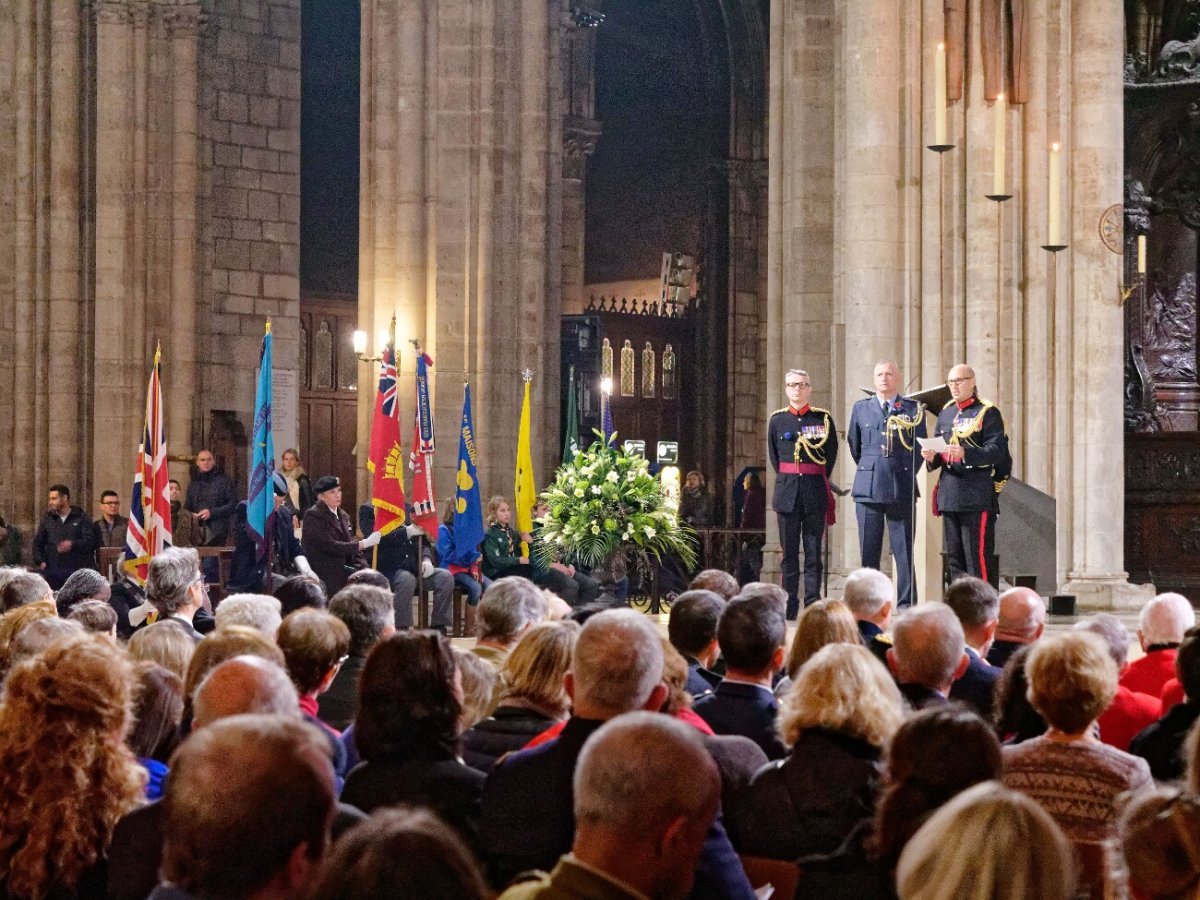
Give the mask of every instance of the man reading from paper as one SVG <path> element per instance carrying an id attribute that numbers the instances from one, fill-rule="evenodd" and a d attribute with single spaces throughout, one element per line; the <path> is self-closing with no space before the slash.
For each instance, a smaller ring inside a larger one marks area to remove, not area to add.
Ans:
<path id="1" fill-rule="evenodd" d="M 923 445 L 922 456 L 930 470 L 941 469 L 941 474 L 933 496 L 934 514 L 943 516 L 944 548 L 949 564 L 951 581 L 965 575 L 976 576 L 998 587 L 998 573 L 993 565 L 995 517 L 998 512 L 998 497 L 1011 472 L 1012 463 L 1002 417 L 999 410 L 991 403 L 977 397 L 974 370 L 966 364 L 957 364 L 950 370 L 947 380 L 952 399 L 939 414 L 934 436 L 945 441 L 946 447 L 939 453 Z"/>

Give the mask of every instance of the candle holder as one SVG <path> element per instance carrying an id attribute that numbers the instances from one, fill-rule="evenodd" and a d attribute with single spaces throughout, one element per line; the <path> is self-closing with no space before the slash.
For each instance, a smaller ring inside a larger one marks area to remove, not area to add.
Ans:
<path id="1" fill-rule="evenodd" d="M 989 194 L 985 195 L 986 199 L 999 203 L 1006 201 L 1012 198 L 1013 195 L 1009 194 Z"/>
<path id="2" fill-rule="evenodd" d="M 955 144 L 949 143 L 951 144 L 935 144 L 927 145 L 927 149 L 939 154 L 944 153 L 955 148 Z"/>
<path id="3" fill-rule="evenodd" d="M 1063 244 L 1055 244 L 1053 245 L 1041 245 L 1042 249 L 1055 254 L 1068 248 L 1069 245 Z"/>

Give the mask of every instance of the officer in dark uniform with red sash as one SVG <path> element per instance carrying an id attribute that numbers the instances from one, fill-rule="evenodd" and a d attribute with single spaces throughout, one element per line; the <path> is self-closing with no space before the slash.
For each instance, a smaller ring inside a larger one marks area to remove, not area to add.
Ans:
<path id="1" fill-rule="evenodd" d="M 812 389 L 809 375 L 801 370 L 789 370 L 784 379 L 790 406 L 772 413 L 768 425 L 768 452 L 776 477 L 772 506 L 777 514 L 782 553 L 781 569 L 782 585 L 788 594 L 787 617 L 794 620 L 799 612 L 799 546 L 802 538 L 804 547 L 804 600 L 806 606 L 821 599 L 822 543 L 826 525 L 833 522 L 833 499 L 828 479 L 837 459 L 838 439 L 832 415 L 826 410 L 808 404 Z"/>
<path id="2" fill-rule="evenodd" d="M 942 469 L 934 494 L 934 513 L 942 515 L 944 526 L 944 548 L 949 564 L 951 581 L 965 575 L 976 576 L 998 587 L 999 574 L 993 567 L 995 517 L 998 512 L 998 497 L 1011 472 L 1012 463 L 1001 413 L 993 404 L 978 397 L 975 387 L 975 374 L 969 366 L 960 363 L 951 369 L 947 379 L 952 399 L 939 414 L 935 434 L 951 445 L 947 451 L 939 454 L 926 450 L 921 453 L 930 470 Z"/>

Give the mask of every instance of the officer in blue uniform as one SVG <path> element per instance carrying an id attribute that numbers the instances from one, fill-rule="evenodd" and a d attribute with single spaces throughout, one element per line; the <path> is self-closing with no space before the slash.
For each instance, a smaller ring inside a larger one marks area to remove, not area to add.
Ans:
<path id="1" fill-rule="evenodd" d="M 789 406 L 772 413 L 768 425 L 768 454 L 776 475 L 772 505 L 777 515 L 782 553 L 781 567 L 782 585 L 788 594 L 787 617 L 794 620 L 799 612 L 799 548 L 802 538 L 804 549 L 804 598 L 806 606 L 821 599 L 822 545 L 826 525 L 833 522 L 833 499 L 828 479 L 837 459 L 838 439 L 830 411 L 808 405 L 812 389 L 809 374 L 801 370 L 789 370 L 784 378 Z"/>
<path id="2" fill-rule="evenodd" d="M 995 517 L 998 512 L 998 496 L 1011 473 L 1012 463 L 1001 413 L 993 404 L 977 397 L 974 371 L 964 363 L 951 368 L 947 381 L 953 399 L 939 413 L 935 433 L 951 446 L 941 455 L 928 450 L 921 452 L 930 470 L 940 469 L 941 473 L 934 495 L 934 510 L 943 517 L 944 541 L 952 582 L 965 574 L 978 577 L 998 587 L 999 574 L 993 566 Z"/>
<path id="3" fill-rule="evenodd" d="M 882 554 L 883 532 L 886 525 L 897 574 L 899 607 L 907 607 L 917 602 L 916 588 L 913 577 L 913 527 L 915 500 L 918 495 L 914 474 L 918 467 L 920 448 L 917 439 L 926 435 L 925 410 L 921 403 L 898 395 L 900 380 L 898 368 L 893 361 L 880 361 L 874 368 L 875 395 L 859 401 L 853 406 L 846 440 L 856 465 L 852 494 L 855 501 L 860 543 L 861 566 L 879 570 Z"/>

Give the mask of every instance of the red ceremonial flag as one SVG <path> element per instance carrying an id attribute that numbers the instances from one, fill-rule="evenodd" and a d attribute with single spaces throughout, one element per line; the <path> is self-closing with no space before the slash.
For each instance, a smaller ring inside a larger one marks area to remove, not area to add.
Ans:
<path id="1" fill-rule="evenodd" d="M 412 506 L 414 523 L 421 527 L 431 539 L 436 540 L 439 526 L 433 480 L 434 433 L 428 382 L 428 367 L 432 366 L 432 359 L 417 347 L 417 405 L 410 462 L 413 474 Z"/>
<path id="2" fill-rule="evenodd" d="M 372 504 L 375 508 L 375 529 L 385 535 L 404 525 L 406 520 L 403 476 L 404 460 L 400 439 L 397 394 L 397 375 L 393 338 L 383 351 L 371 435 L 367 468 L 372 474 Z"/>

